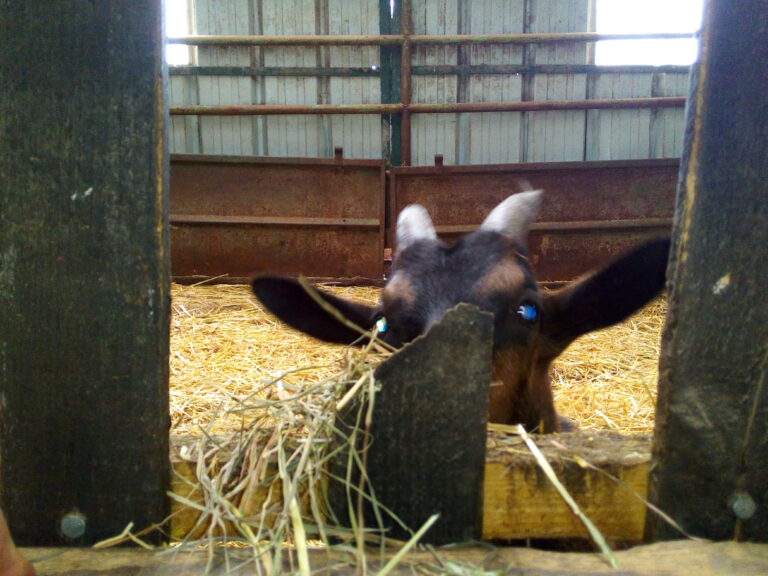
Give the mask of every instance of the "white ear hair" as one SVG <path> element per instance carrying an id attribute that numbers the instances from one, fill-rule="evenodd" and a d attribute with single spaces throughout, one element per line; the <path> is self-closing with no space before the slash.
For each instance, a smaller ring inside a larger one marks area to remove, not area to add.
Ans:
<path id="1" fill-rule="evenodd" d="M 543 190 L 532 190 L 515 194 L 507 198 L 494 208 L 481 225 L 480 229 L 494 231 L 514 238 L 522 248 L 527 248 L 527 237 L 530 226 L 534 220 L 541 205 Z"/>
<path id="2" fill-rule="evenodd" d="M 427 239 L 432 240 L 437 239 L 437 235 L 430 217 L 426 209 L 420 205 L 413 204 L 408 206 L 400 212 L 397 223 L 397 250 L 400 251 L 405 249 L 417 241 Z"/>

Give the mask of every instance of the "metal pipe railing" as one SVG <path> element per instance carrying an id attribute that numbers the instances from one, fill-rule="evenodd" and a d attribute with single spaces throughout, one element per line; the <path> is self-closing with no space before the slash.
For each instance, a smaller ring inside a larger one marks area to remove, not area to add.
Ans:
<path id="1" fill-rule="evenodd" d="M 484 34 L 412 35 L 410 0 L 403 0 L 400 23 L 400 34 L 370 35 L 224 36 L 188 36 L 169 38 L 167 43 L 214 47 L 271 46 L 377 46 L 400 47 L 400 102 L 391 104 L 291 105 L 270 104 L 205 106 L 201 105 L 173 106 L 170 110 L 171 115 L 303 115 L 326 114 L 399 114 L 401 119 L 400 147 L 402 164 L 409 165 L 411 153 L 411 113 L 525 112 L 534 111 L 623 109 L 679 107 L 685 106 L 685 97 L 668 97 L 579 100 L 461 103 L 411 103 L 411 83 L 413 68 L 411 55 L 413 46 L 428 45 L 458 46 L 469 45 L 511 44 L 521 45 L 561 43 L 588 43 L 610 40 L 669 40 L 695 38 L 697 33 L 605 34 L 598 33 Z M 447 74 L 455 73 L 451 67 L 442 66 Z"/>
<path id="2" fill-rule="evenodd" d="M 394 46 L 409 43 L 413 45 L 511 44 L 539 44 L 568 42 L 587 43 L 611 40 L 664 40 L 687 39 L 698 37 L 698 33 L 658 33 L 624 34 L 586 33 L 475 34 L 417 35 L 408 34 L 384 35 L 285 35 L 263 36 L 241 35 L 197 35 L 170 37 L 166 43 L 196 46 L 223 47 L 264 46 Z"/>
<path id="3" fill-rule="evenodd" d="M 185 105 L 170 107 L 171 115 L 240 116 L 275 115 L 367 114 L 432 113 L 512 112 L 530 112 L 534 111 L 624 109 L 684 107 L 686 101 L 685 97 L 653 97 L 645 98 L 532 101 L 504 102 L 444 103 L 414 103 L 339 105 L 289 105 L 267 104 L 237 105 Z"/>

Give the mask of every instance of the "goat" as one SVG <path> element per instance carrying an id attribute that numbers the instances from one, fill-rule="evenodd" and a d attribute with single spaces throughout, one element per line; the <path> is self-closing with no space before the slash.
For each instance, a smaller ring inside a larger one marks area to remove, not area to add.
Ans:
<path id="1" fill-rule="evenodd" d="M 530 431 L 551 432 L 571 429 L 572 425 L 555 411 L 549 377 L 550 364 L 578 336 L 622 321 L 656 296 L 664 288 L 669 239 L 653 239 L 637 247 L 603 267 L 555 291 L 542 291 L 532 273 L 527 257 L 527 234 L 541 203 L 542 191 L 534 190 L 511 195 L 492 210 L 479 228 L 450 245 L 439 240 L 426 208 L 410 204 L 399 215 L 396 234 L 397 244 L 392 273 L 377 306 L 368 306 L 321 292 L 322 297 L 359 327 L 372 331 L 376 325 L 379 338 L 398 348 L 423 333 L 450 308 L 464 301 L 494 315 L 494 330 L 492 378 L 489 401 L 489 421 L 508 424 L 521 423 Z M 253 278 L 252 290 L 269 311 L 295 329 L 327 342 L 349 344 L 361 341 L 360 334 L 335 319 L 312 299 L 297 281 L 285 278 L 264 275 Z"/>

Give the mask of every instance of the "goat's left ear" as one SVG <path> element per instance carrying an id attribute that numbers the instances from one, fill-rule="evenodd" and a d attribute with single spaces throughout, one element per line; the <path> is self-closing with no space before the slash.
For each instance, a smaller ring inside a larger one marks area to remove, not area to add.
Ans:
<path id="1" fill-rule="evenodd" d="M 544 295 L 541 331 L 550 345 L 550 351 L 554 357 L 576 338 L 589 332 L 610 326 L 625 319 L 659 294 L 664 287 L 670 246 L 670 239 L 654 239 L 643 244 L 626 253 L 603 268 L 557 291 Z"/>
<path id="2" fill-rule="evenodd" d="M 265 275 L 253 277 L 252 282 L 253 292 L 265 307 L 281 320 L 295 329 L 326 342 L 344 344 L 365 344 L 361 334 L 336 319 L 311 297 L 300 283 L 292 279 Z M 365 331 L 372 330 L 375 320 L 376 308 L 332 295 L 316 289 L 319 296 L 349 320 Z"/>

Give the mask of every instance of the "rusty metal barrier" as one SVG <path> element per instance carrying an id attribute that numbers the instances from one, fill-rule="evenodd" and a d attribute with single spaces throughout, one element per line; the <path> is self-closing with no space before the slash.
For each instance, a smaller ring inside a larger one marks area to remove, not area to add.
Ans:
<path id="1" fill-rule="evenodd" d="M 380 282 L 383 276 L 385 172 L 383 160 L 347 160 L 338 148 L 334 159 L 290 159 L 192 155 L 172 155 L 170 165 L 170 210 L 172 274 L 176 280 L 185 281 L 219 276 L 221 281 L 242 281 L 255 272 L 269 272 L 294 276 L 302 274 L 314 278 L 342 279 L 347 282 Z"/>
<path id="2" fill-rule="evenodd" d="M 449 241 L 477 227 L 496 204 L 528 183 L 533 187 L 545 189 L 544 204 L 530 235 L 530 260 L 541 282 L 560 282 L 570 280 L 599 265 L 646 238 L 670 233 L 679 164 L 677 159 L 625 161 L 543 163 L 472 166 L 443 166 L 438 156 L 434 167 L 401 167 L 392 169 L 390 175 L 390 220 L 408 204 L 417 203 L 426 207 L 432 217 L 439 235 Z"/>
<path id="3" fill-rule="evenodd" d="M 381 284 L 393 245 L 391 230 L 400 210 L 412 202 L 424 205 L 432 216 L 439 234 L 448 241 L 476 228 L 497 203 L 523 187 L 522 181 L 546 191 L 545 202 L 530 237 L 531 261 L 541 282 L 568 281 L 648 237 L 669 233 L 672 221 L 679 160 L 652 160 L 518 164 L 475 166 L 443 166 L 439 157 L 437 166 L 392 168 L 386 197 L 384 161 L 346 160 L 338 149 L 334 159 L 290 159 L 187 155 L 171 155 L 171 242 L 172 272 L 176 280 L 187 281 L 218 276 L 220 281 L 241 281 L 257 271 L 351 282 Z"/>

